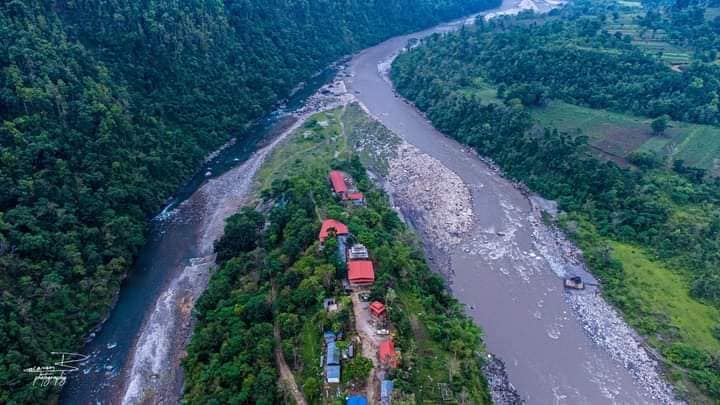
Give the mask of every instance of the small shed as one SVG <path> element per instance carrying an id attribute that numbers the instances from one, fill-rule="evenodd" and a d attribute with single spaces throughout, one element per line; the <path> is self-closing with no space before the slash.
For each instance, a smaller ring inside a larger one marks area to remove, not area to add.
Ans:
<path id="1" fill-rule="evenodd" d="M 354 244 L 348 251 L 348 258 L 352 260 L 369 259 L 369 254 L 368 250 L 364 245 L 360 244 Z"/>
<path id="2" fill-rule="evenodd" d="M 349 405 L 367 405 L 368 401 L 366 397 L 364 396 L 358 395 L 354 395 L 356 396 L 351 396 L 347 398 L 347 400 L 346 404 Z"/>
<path id="3" fill-rule="evenodd" d="M 577 276 L 576 276 L 564 279 L 564 286 L 565 288 L 576 289 L 581 290 L 585 288 L 585 285 L 581 277 Z"/>
<path id="4" fill-rule="evenodd" d="M 323 305 L 326 311 L 329 312 L 336 312 L 338 309 L 338 305 L 335 299 L 336 298 L 328 298 L 323 301 Z"/>
<path id="5" fill-rule="evenodd" d="M 373 285 L 375 278 L 373 264 L 370 260 L 353 260 L 348 263 L 348 279 L 351 285 L 357 285 L 361 286 L 366 285 Z"/>
<path id="6" fill-rule="evenodd" d="M 326 359 L 328 366 L 335 365 L 340 365 L 340 352 L 337 346 L 335 341 L 331 341 L 333 342 L 328 342 L 327 346 Z"/>
<path id="7" fill-rule="evenodd" d="M 353 192 L 347 194 L 346 199 L 347 200 L 351 202 L 355 205 L 364 205 L 365 201 L 364 194 L 360 192 Z"/>
<path id="8" fill-rule="evenodd" d="M 369 309 L 374 318 L 383 318 L 386 312 L 386 309 L 384 304 L 378 301 L 374 301 L 369 305 Z"/>
<path id="9" fill-rule="evenodd" d="M 394 388 L 394 384 L 392 380 L 383 380 L 381 383 L 381 405 L 388 405 L 391 403 L 392 393 Z"/>

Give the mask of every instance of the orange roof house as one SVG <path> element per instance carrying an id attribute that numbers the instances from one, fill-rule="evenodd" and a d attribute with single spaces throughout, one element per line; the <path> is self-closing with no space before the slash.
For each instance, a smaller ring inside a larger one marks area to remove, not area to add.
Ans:
<path id="1" fill-rule="evenodd" d="M 389 339 L 380 343 L 379 352 L 379 358 L 381 365 L 396 368 L 398 365 L 398 355 L 395 349 L 394 344 L 392 339 Z"/>
<path id="2" fill-rule="evenodd" d="M 336 235 L 348 235 L 349 231 L 346 225 L 336 220 L 329 219 L 323 221 L 319 235 L 319 240 L 322 244 L 330 235 L 332 231 Z"/>
<path id="3" fill-rule="evenodd" d="M 372 262 L 369 260 L 353 260 L 348 263 L 348 278 L 351 284 L 360 285 L 369 285 L 374 283 L 374 271 Z"/>
<path id="4" fill-rule="evenodd" d="M 330 180 L 333 190 L 336 194 L 344 195 L 347 191 L 347 187 L 345 182 L 343 173 L 339 171 L 332 170 L 329 175 Z"/>
<path id="5" fill-rule="evenodd" d="M 372 315 L 377 318 L 384 316 L 386 311 L 385 306 L 384 304 L 378 301 L 374 301 L 369 305 L 369 309 Z"/>
<path id="6" fill-rule="evenodd" d="M 364 194 L 360 192 L 351 192 L 346 195 L 345 199 L 352 202 L 356 204 L 363 204 L 365 200 L 364 198 Z"/>

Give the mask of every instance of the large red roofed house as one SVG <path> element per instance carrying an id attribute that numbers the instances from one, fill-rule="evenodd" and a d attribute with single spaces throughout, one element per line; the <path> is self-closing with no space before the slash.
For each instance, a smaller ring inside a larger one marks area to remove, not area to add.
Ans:
<path id="1" fill-rule="evenodd" d="M 381 365 L 396 368 L 398 365 L 398 355 L 395 349 L 394 344 L 392 339 L 388 339 L 388 340 L 381 342 L 379 348 L 379 358 Z"/>
<path id="2" fill-rule="evenodd" d="M 330 232 L 334 232 L 335 236 L 346 235 L 349 233 L 348 227 L 344 224 L 335 220 L 329 219 L 323 221 L 319 235 L 319 240 L 322 244 L 330 236 Z"/>
<path id="3" fill-rule="evenodd" d="M 370 285 L 374 283 L 374 271 L 372 262 L 369 260 L 353 260 L 348 262 L 348 278 L 351 285 Z"/>
<path id="4" fill-rule="evenodd" d="M 329 177 L 334 193 L 343 196 L 347 193 L 347 186 L 344 179 L 344 174 L 339 171 L 334 170 L 330 172 Z"/>

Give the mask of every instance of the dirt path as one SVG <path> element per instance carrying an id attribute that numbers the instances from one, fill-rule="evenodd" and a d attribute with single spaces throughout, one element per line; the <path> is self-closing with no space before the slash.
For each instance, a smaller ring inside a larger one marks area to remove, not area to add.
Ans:
<path id="1" fill-rule="evenodd" d="M 378 350 L 380 341 L 375 333 L 375 329 L 372 324 L 367 302 L 363 302 L 359 297 L 359 292 L 353 292 L 351 296 L 357 332 L 360 336 L 362 341 L 362 355 L 372 361 L 373 365 L 373 369 L 368 377 L 366 393 L 369 403 L 379 403 L 376 399 L 376 381 L 379 381 L 380 366 L 378 362 Z"/>
<path id="2" fill-rule="evenodd" d="M 282 351 L 282 342 L 277 318 L 274 322 L 273 332 L 275 341 L 275 348 L 274 353 L 277 366 L 280 373 L 280 378 L 284 385 L 290 392 L 294 400 L 297 405 L 307 405 L 307 404 L 302 393 L 298 387 L 293 375 L 288 365 L 287 364 Z M 272 286 L 271 297 L 274 301 L 276 294 L 275 285 Z"/>
<path id="3" fill-rule="evenodd" d="M 286 362 L 282 352 L 280 335 L 277 323 L 274 326 L 274 335 L 276 343 L 275 354 L 276 362 L 280 373 L 280 377 L 284 384 L 289 390 L 297 405 L 306 405 L 306 402 L 302 394 L 297 385 L 293 375 Z"/>

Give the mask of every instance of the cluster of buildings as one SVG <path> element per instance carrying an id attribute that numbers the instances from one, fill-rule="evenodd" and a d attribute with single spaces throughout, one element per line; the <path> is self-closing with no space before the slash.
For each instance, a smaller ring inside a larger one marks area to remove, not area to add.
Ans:
<path id="1" fill-rule="evenodd" d="M 322 247 L 329 238 L 336 238 L 341 257 L 347 265 L 347 289 L 364 288 L 372 286 L 375 281 L 374 265 L 370 258 L 368 249 L 362 244 L 354 243 L 348 247 L 348 241 L 352 240 L 348 227 L 340 221 L 329 219 L 322 221 L 319 238 Z M 336 335 L 332 332 L 326 332 L 324 336 L 326 345 L 325 358 L 325 366 L 326 382 L 330 384 L 341 383 L 341 362 L 342 352 L 337 348 Z M 343 172 L 332 170 L 328 176 L 333 193 L 337 198 L 355 205 L 365 205 L 365 196 L 356 190 L 351 190 L 348 186 L 347 176 Z M 378 352 L 378 361 L 384 370 L 399 367 L 399 356 L 391 336 L 379 343 Z M 378 335 L 390 335 L 386 328 L 387 318 L 385 305 L 381 302 L 375 300 L 367 307 L 378 330 Z M 381 404 L 390 404 L 393 387 L 393 381 L 384 378 L 381 382 Z M 364 396 L 354 395 L 347 398 L 347 405 L 365 405 L 369 402 Z M 334 298 L 331 303 L 326 304 L 326 308 L 331 308 L 334 303 Z"/>
<path id="2" fill-rule="evenodd" d="M 333 193 L 343 201 L 347 201 L 355 205 L 365 205 L 365 199 L 364 194 L 351 187 L 349 187 L 344 173 L 340 171 L 334 170 L 329 173 L 329 179 L 332 187 Z"/>

